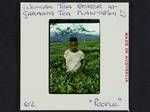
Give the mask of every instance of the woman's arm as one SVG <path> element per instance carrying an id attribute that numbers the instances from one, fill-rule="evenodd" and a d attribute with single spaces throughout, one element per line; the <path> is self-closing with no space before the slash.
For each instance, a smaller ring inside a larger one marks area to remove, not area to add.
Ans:
<path id="1" fill-rule="evenodd" d="M 79 69 L 78 70 L 79 72 L 83 72 L 85 67 L 85 60 L 83 58 L 81 61 L 81 65 Z"/>
<path id="2" fill-rule="evenodd" d="M 66 59 L 64 58 L 63 63 L 63 67 L 66 71 L 67 68 L 66 67 Z"/>

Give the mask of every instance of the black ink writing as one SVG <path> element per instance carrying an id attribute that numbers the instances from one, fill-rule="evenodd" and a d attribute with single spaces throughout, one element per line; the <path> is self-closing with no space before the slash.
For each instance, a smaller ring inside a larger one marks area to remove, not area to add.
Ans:
<path id="1" fill-rule="evenodd" d="M 58 14 L 61 16 L 71 16 L 70 12 L 69 12 L 62 10 L 58 10 Z"/>
<path id="2" fill-rule="evenodd" d="M 93 103 L 92 100 L 89 100 L 90 104 L 92 102 L 96 107 L 113 107 L 120 106 L 115 102 L 104 102 L 100 101 L 100 99 L 99 98 L 95 98 L 93 101 Z"/>
<path id="3" fill-rule="evenodd" d="M 22 9 L 24 10 L 22 14 L 23 14 L 23 18 L 27 19 L 30 16 L 52 16 L 56 15 L 61 16 L 72 16 L 72 14 L 75 16 L 107 16 L 120 17 L 125 18 L 127 16 L 126 11 L 122 9 L 116 4 L 111 4 L 97 3 L 99 4 L 93 3 L 79 3 L 75 4 L 63 3 L 57 3 L 55 6 L 56 10 L 52 10 L 54 9 L 54 5 L 44 4 L 34 4 L 29 3 L 31 4 L 24 4 L 22 5 Z M 72 9 L 76 9 L 73 11 L 76 13 L 72 13 L 72 10 Z"/>
<path id="4" fill-rule="evenodd" d="M 34 105 L 34 101 L 25 101 L 24 104 L 25 107 L 37 107 Z"/>
<path id="5" fill-rule="evenodd" d="M 23 9 L 26 10 L 38 10 L 38 9 L 42 10 L 49 9 L 53 9 L 53 6 L 45 4 L 29 4 L 27 5 L 23 5 Z"/>
<path id="6" fill-rule="evenodd" d="M 102 9 L 103 7 L 103 5 L 101 4 L 94 4 L 90 3 L 92 4 L 84 3 L 79 3 L 78 5 L 77 3 L 77 8 L 80 9 Z"/>
<path id="7" fill-rule="evenodd" d="M 60 9 L 71 9 L 72 7 L 73 6 L 69 5 L 63 3 L 61 4 L 57 4 L 57 8 Z"/>
<path id="8" fill-rule="evenodd" d="M 23 18 L 27 19 L 29 16 L 54 16 L 54 12 L 52 11 L 48 12 L 50 11 L 24 11 L 23 14 Z"/>
<path id="9" fill-rule="evenodd" d="M 88 11 L 78 10 L 77 13 L 77 15 L 84 16 L 97 16 L 95 15 L 100 16 L 101 15 L 105 16 L 109 15 L 116 16 L 117 15 L 115 11 L 112 12 L 108 10 L 96 11 Z"/>

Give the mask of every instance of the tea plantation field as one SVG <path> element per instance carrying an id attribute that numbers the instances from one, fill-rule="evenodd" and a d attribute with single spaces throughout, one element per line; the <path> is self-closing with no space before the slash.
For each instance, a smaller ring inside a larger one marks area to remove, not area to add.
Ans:
<path id="1" fill-rule="evenodd" d="M 49 48 L 50 52 L 49 53 L 49 91 L 51 94 L 96 94 L 100 93 L 100 47 L 99 40 L 97 41 L 93 41 L 79 42 L 79 49 L 83 51 L 85 54 L 85 68 L 83 72 L 71 74 L 67 73 L 63 67 L 64 59 L 63 55 L 64 55 L 65 50 L 69 48 L 69 44 L 67 42 L 63 43 L 50 43 Z"/>

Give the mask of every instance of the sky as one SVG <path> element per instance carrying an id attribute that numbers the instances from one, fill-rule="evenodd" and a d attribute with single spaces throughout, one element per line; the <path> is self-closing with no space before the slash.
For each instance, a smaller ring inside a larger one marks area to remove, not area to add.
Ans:
<path id="1" fill-rule="evenodd" d="M 100 28 L 99 23 L 57 23 L 59 24 L 57 24 L 51 29 L 49 30 L 53 31 L 51 32 L 56 31 L 54 30 L 58 27 L 62 29 L 66 29 L 68 27 L 73 27 L 73 24 L 76 26 L 79 25 L 79 24 L 85 26 L 83 27 L 90 31 L 94 31 L 89 33 L 92 34 L 99 34 L 99 29 L 100 31 L 99 26 Z"/>

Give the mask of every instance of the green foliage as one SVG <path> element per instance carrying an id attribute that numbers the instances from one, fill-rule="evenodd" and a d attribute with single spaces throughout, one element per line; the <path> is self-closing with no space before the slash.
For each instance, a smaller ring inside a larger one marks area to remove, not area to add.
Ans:
<path id="1" fill-rule="evenodd" d="M 50 46 L 50 73 L 49 71 L 50 79 L 50 93 L 55 93 L 64 94 L 68 93 L 83 94 L 92 94 L 99 93 L 100 91 L 100 57 L 99 42 L 97 41 L 88 41 L 85 43 L 81 42 L 80 44 L 79 42 L 79 49 L 81 49 L 85 54 L 85 61 L 86 63 L 84 71 L 79 73 L 80 72 L 74 73 L 66 73 L 64 68 L 63 67 L 64 57 L 63 59 L 64 52 L 67 48 L 68 50 L 68 43 L 51 43 Z"/>

